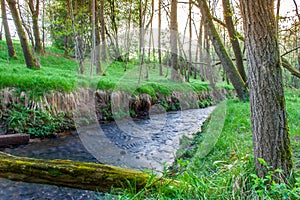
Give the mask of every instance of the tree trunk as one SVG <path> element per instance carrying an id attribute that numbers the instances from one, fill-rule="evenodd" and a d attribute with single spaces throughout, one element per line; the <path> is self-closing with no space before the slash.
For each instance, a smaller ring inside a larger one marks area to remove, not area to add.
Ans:
<path id="1" fill-rule="evenodd" d="M 12 42 L 11 36 L 7 19 L 7 15 L 6 8 L 5 0 L 1 0 L 1 8 L 2 18 L 2 22 L 4 27 L 6 42 L 8 49 L 8 55 L 10 58 L 15 57 L 16 57 L 16 53 Z"/>
<path id="2" fill-rule="evenodd" d="M 3 33 L 3 23 L 1 23 L 0 32 L 0 41 L 4 40 L 3 39 L 2 35 Z"/>
<path id="3" fill-rule="evenodd" d="M 247 82 L 247 78 L 244 67 L 243 61 L 243 57 L 241 49 L 239 43 L 238 39 L 238 35 L 234 27 L 232 16 L 233 16 L 233 13 L 229 0 L 222 0 L 224 12 L 224 17 L 226 25 L 232 46 L 236 60 L 236 64 L 238 71 L 242 78 L 245 83 Z"/>
<path id="4" fill-rule="evenodd" d="M 188 21 L 189 25 L 189 41 L 188 58 L 188 64 L 187 62 L 188 68 L 188 73 L 186 77 L 186 81 L 189 82 L 190 82 L 190 77 L 192 72 L 191 68 L 192 56 L 192 35 L 193 37 L 192 32 L 192 0 L 189 0 L 189 17 Z"/>
<path id="5" fill-rule="evenodd" d="M 131 39 L 130 40 L 131 30 L 131 26 L 132 14 L 132 10 L 133 4 L 132 0 L 130 0 L 129 3 L 129 7 L 128 20 L 126 26 L 126 35 L 125 46 L 126 44 L 125 51 L 125 61 L 126 63 L 124 67 L 124 71 L 127 71 L 127 66 L 129 61 L 130 55 Z"/>
<path id="6" fill-rule="evenodd" d="M 68 9 L 72 24 L 72 28 L 75 39 L 75 50 L 76 58 L 79 62 L 79 66 L 78 73 L 80 74 L 84 74 L 84 59 L 82 43 L 80 33 L 77 32 L 75 25 L 75 16 L 74 11 L 76 11 L 77 5 L 77 1 L 74 2 L 75 6 L 75 9 L 73 9 L 73 3 L 71 0 L 67 0 L 67 3 Z"/>
<path id="7" fill-rule="evenodd" d="M 177 12 L 177 4 L 178 4 L 177 0 L 171 0 L 171 4 L 170 23 L 170 37 L 171 55 L 171 80 L 175 81 L 179 81 L 180 79 L 180 75 L 178 72 L 178 37 L 177 39 L 178 33 Z"/>
<path id="8" fill-rule="evenodd" d="M 161 14 L 162 4 L 162 0 L 159 0 L 158 11 L 158 53 L 159 69 L 159 75 L 162 76 L 163 76 L 162 61 L 161 42 L 161 21 L 162 23 L 161 19 L 162 13 Z"/>
<path id="9" fill-rule="evenodd" d="M 266 167 L 261 164 L 258 158 L 262 158 L 273 170 L 282 168 L 283 172 L 275 175 L 277 182 L 288 182 L 292 168 L 291 151 L 288 129 L 287 117 L 283 86 L 282 74 L 276 28 L 276 21 L 274 15 L 274 1 L 267 0 L 255 1 L 241 0 L 242 13 L 244 21 L 244 26 L 246 42 L 246 47 L 248 66 L 251 112 L 251 116 L 255 165 L 257 172 L 260 177 L 266 175 Z"/>
<path id="10" fill-rule="evenodd" d="M 14 22 L 16 28 L 20 41 L 25 59 L 26 64 L 28 68 L 38 68 L 41 66 L 38 66 L 36 61 L 31 51 L 26 34 L 22 26 L 22 25 L 19 14 L 16 7 L 16 1 L 14 0 L 7 0 L 9 6 Z"/>
<path id="11" fill-rule="evenodd" d="M 214 25 L 212 16 L 211 14 L 208 6 L 206 0 L 198 0 L 199 7 L 206 27 L 211 41 L 218 56 L 231 81 L 237 93 L 239 99 L 241 100 L 245 100 L 249 98 L 248 90 L 245 83 L 238 72 L 233 63 L 225 48 L 217 31 Z"/>
<path id="12" fill-rule="evenodd" d="M 101 60 L 101 43 L 100 28 L 99 23 L 100 19 L 99 11 L 98 0 L 95 0 L 95 47 L 94 51 L 95 51 L 94 57 L 95 55 L 96 72 L 98 74 L 104 74 L 103 72 Z"/>
<path id="13" fill-rule="evenodd" d="M 101 31 L 100 29 L 101 34 L 102 44 L 101 46 L 102 48 L 101 52 L 102 60 L 105 61 L 107 60 L 107 54 L 106 45 L 105 28 L 104 10 L 104 0 L 100 0 L 100 11 L 99 15 L 100 25 Z"/>
<path id="14" fill-rule="evenodd" d="M 96 29 L 95 25 L 96 19 L 95 21 L 96 15 L 96 6 L 95 1 L 97 0 L 92 0 L 90 3 L 90 23 L 92 27 L 91 34 L 92 41 L 91 42 L 91 53 L 90 70 L 90 77 L 94 76 L 93 75 L 93 67 L 96 62 L 97 59 L 95 57 L 96 51 L 95 53 L 96 41 Z M 97 68 L 96 71 L 97 74 L 99 72 Z M 98 65 L 97 67 L 99 67 Z"/>
<path id="15" fill-rule="evenodd" d="M 43 55 L 44 54 L 42 44 L 38 22 L 39 12 L 40 5 L 39 0 L 35 0 L 35 7 L 34 4 L 34 0 L 29 0 L 28 3 L 30 11 L 32 15 L 32 26 L 34 37 L 35 43 L 34 49 L 35 47 L 35 52 L 41 55 Z"/>
<path id="16" fill-rule="evenodd" d="M 123 61 L 119 46 L 119 34 L 117 22 L 117 15 L 115 5 L 115 0 L 109 0 L 110 6 L 110 15 L 111 23 L 113 34 L 113 40 L 111 40 L 113 50 L 115 55 L 114 54 L 114 59 L 118 61 Z"/>
<path id="17" fill-rule="evenodd" d="M 150 175 L 139 171 L 101 164 L 83 162 L 79 162 L 68 160 L 44 160 L 13 156 L 2 152 L 0 152 L 0 177 L 16 181 L 21 181 L 34 183 L 49 184 L 60 186 L 63 186 L 88 190 L 92 190 L 100 192 L 109 192 L 113 188 L 119 188 L 135 186 L 137 190 L 147 187 L 148 188 L 153 187 L 151 188 L 159 187 L 163 185 L 177 186 L 180 184 L 175 181 L 157 177 L 152 179 Z"/>

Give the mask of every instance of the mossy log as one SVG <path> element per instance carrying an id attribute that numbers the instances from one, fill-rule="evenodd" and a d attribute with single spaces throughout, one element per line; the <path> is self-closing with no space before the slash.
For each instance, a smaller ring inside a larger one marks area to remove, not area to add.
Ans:
<path id="1" fill-rule="evenodd" d="M 4 153 L 5 152 L 0 152 L 0 177 L 10 179 L 10 180 L 34 183 L 49 184 L 96 191 L 103 192 L 109 192 L 113 188 L 120 188 L 132 186 L 135 186 L 137 190 L 147 187 L 158 187 L 168 184 L 174 186 L 179 184 L 176 181 L 157 177 L 151 179 L 151 175 L 140 171 L 101 164 L 83 162 L 79 162 L 68 160 L 45 160 L 23 157 L 19 157 Z"/>

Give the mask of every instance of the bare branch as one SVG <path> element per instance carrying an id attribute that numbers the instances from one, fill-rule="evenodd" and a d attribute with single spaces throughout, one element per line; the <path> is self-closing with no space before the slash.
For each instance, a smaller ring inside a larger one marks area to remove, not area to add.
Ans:
<path id="1" fill-rule="evenodd" d="M 300 46 L 298 46 L 288 51 L 281 55 L 281 57 L 282 57 L 298 49 L 300 49 Z"/>

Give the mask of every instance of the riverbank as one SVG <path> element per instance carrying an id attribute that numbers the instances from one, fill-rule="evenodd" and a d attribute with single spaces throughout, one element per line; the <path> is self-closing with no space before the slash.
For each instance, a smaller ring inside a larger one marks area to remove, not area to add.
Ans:
<path id="1" fill-rule="evenodd" d="M 0 105 L 1 115 L 2 133 L 24 133 L 32 135 L 32 137 L 51 137 L 55 133 L 61 132 L 74 129 L 75 125 L 82 125 L 82 123 L 91 123 L 91 121 L 96 121 L 101 122 L 117 120 L 124 118 L 146 118 L 153 113 L 163 113 L 173 111 L 201 108 L 209 106 L 215 103 L 215 93 L 224 98 L 227 96 L 233 96 L 233 91 L 224 89 L 216 91 L 211 90 L 207 90 L 197 93 L 191 90 L 181 91 L 174 91 L 169 94 L 156 93 L 154 97 L 146 93 L 137 93 L 131 94 L 125 91 L 113 90 L 96 90 L 81 88 L 74 92 L 65 93 L 63 92 L 55 92 L 43 95 L 38 98 L 34 98 L 23 91 L 21 93 L 18 89 L 12 88 L 5 88 L 0 90 L 0 97 L 1 101 Z"/>
<path id="2" fill-rule="evenodd" d="M 47 47 L 45 56 L 39 57 L 41 66 L 40 70 L 33 70 L 25 67 L 19 42 L 15 42 L 15 48 L 19 57 L 14 59 L 7 58 L 6 43 L 0 40 L 0 114 L 1 134 L 12 133 L 28 133 L 35 137 L 47 137 L 65 130 L 74 129 L 73 112 L 79 110 L 82 115 L 82 122 L 88 122 L 90 116 L 96 113 L 98 121 L 109 121 L 122 118 L 131 117 L 136 118 L 148 116 L 150 108 L 157 108 L 162 112 L 206 107 L 215 103 L 224 96 L 234 96 L 233 86 L 220 81 L 215 84 L 211 81 L 202 81 L 199 73 L 196 79 L 190 79 L 190 83 L 170 81 L 169 67 L 164 62 L 163 71 L 163 76 L 159 75 L 158 63 L 154 60 L 146 63 L 140 74 L 139 70 L 140 61 L 133 59 L 128 62 L 118 62 L 111 60 L 102 63 L 102 68 L 105 73 L 97 74 L 94 68 L 91 76 L 87 69 L 84 74 L 77 74 L 77 63 L 71 58 L 65 58 L 62 51 L 51 47 Z M 95 113 L 88 113 L 91 109 Z"/>

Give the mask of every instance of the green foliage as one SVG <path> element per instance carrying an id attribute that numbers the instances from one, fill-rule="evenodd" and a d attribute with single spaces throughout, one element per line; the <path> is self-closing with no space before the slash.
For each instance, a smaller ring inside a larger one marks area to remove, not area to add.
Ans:
<path id="1" fill-rule="evenodd" d="M 116 88 L 115 87 L 115 83 L 112 81 L 108 79 L 104 80 L 105 79 L 100 79 L 97 85 L 97 88 L 103 90 L 107 90 Z"/>
<path id="2" fill-rule="evenodd" d="M 7 129 L 9 133 L 24 133 L 29 134 L 36 137 L 45 137 L 57 133 L 62 132 L 71 128 L 73 123 L 71 117 L 67 116 L 63 113 L 53 116 L 50 112 L 42 110 L 35 110 L 29 109 L 23 106 L 15 104 L 12 108 L 7 110 L 7 112 L 3 116 L 2 122 L 5 124 Z"/>
<path id="3" fill-rule="evenodd" d="M 294 187 L 289 185 L 285 183 L 281 183 L 275 182 L 273 178 L 275 174 L 281 173 L 283 171 L 279 169 L 274 170 L 270 170 L 273 168 L 272 167 L 267 165 L 266 161 L 262 160 L 264 159 L 259 159 L 259 162 L 263 165 L 267 167 L 268 169 L 266 176 L 262 178 L 259 177 L 255 174 L 250 174 L 252 183 L 253 196 L 256 198 L 263 199 L 284 199 L 288 200 L 293 199 L 300 199 L 300 182 L 296 183 Z"/>
<path id="4" fill-rule="evenodd" d="M 154 89 L 152 84 L 144 84 L 140 86 L 136 89 L 136 90 L 138 94 L 142 94 L 144 93 L 149 94 L 154 100 L 156 97 L 156 93 L 155 89 Z"/>

